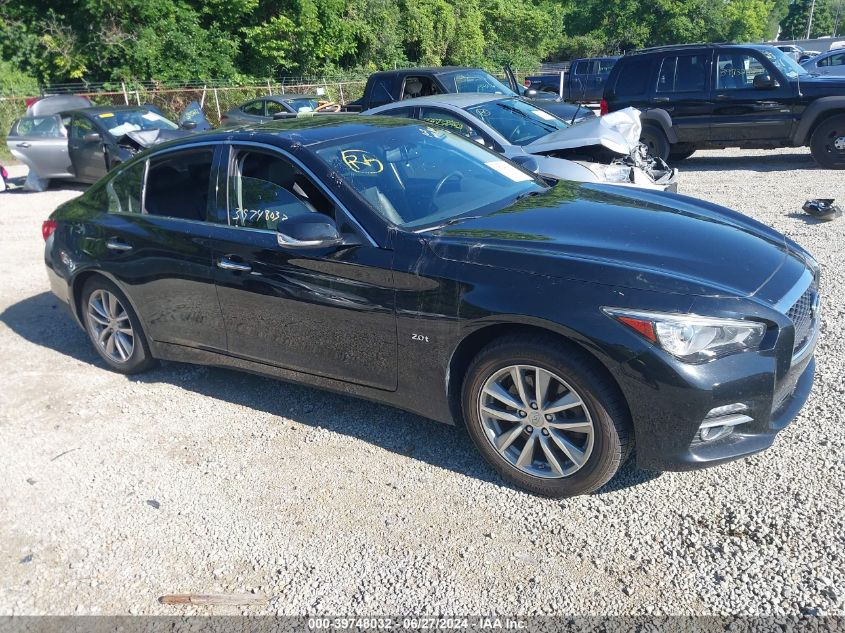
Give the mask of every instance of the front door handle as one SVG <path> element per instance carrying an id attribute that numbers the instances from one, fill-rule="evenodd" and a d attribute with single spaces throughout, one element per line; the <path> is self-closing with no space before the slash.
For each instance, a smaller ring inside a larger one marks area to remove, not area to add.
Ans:
<path id="1" fill-rule="evenodd" d="M 217 265 L 221 269 L 234 271 L 247 272 L 251 272 L 251 267 L 250 265 L 234 261 L 229 258 L 224 256 L 218 260 Z"/>
<path id="2" fill-rule="evenodd" d="M 731 98 L 730 95 L 722 94 L 717 94 L 714 99 L 722 101 L 728 100 Z"/>
<path id="3" fill-rule="evenodd" d="M 106 243 L 106 247 L 111 250 L 115 251 L 119 251 L 123 252 L 132 250 L 132 246 L 115 238 L 111 238 Z"/>
<path id="4" fill-rule="evenodd" d="M 30 143 L 26 142 L 16 143 L 16 147 L 23 148 L 28 148 L 32 145 Z"/>

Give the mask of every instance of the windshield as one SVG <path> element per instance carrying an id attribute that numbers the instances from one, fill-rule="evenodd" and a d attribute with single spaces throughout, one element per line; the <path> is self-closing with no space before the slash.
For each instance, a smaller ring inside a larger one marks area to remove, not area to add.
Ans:
<path id="1" fill-rule="evenodd" d="M 790 56 L 777 48 L 771 47 L 762 50 L 763 54 L 786 76 L 793 79 L 801 75 L 806 75 L 809 73 Z"/>
<path id="2" fill-rule="evenodd" d="M 516 98 L 511 98 L 487 102 L 465 108 L 466 111 L 493 128 L 508 140 L 513 145 L 527 145 L 553 132 L 568 128 L 569 124 L 547 112 Z"/>
<path id="3" fill-rule="evenodd" d="M 513 91 L 500 81 L 485 71 L 474 69 L 466 70 L 454 71 L 438 75 L 438 77 L 450 93 L 460 93 L 477 92 L 495 94 L 501 94 L 507 96 L 516 96 Z"/>
<path id="4" fill-rule="evenodd" d="M 295 112 L 309 112 L 314 111 L 319 107 L 319 103 L 317 99 L 305 98 L 300 98 L 296 99 L 290 99 L 285 102 L 290 105 Z"/>
<path id="5" fill-rule="evenodd" d="M 179 126 L 155 112 L 147 109 L 138 109 L 136 110 L 121 110 L 109 112 L 102 112 L 95 115 L 99 121 L 113 137 L 117 138 L 130 132 L 145 130 L 178 130 Z"/>
<path id="6" fill-rule="evenodd" d="M 546 185 L 542 181 L 474 142 L 433 127 L 400 123 L 358 136 L 328 141 L 319 145 L 315 153 L 383 217 L 389 222 L 407 229 L 421 229 L 439 225 L 459 216 L 485 213 L 507 207 L 524 194 L 546 190 Z"/>

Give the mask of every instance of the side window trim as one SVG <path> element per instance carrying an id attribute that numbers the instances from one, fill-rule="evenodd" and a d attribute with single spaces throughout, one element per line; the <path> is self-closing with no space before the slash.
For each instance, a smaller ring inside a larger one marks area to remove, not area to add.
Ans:
<path id="1" fill-rule="evenodd" d="M 302 171 L 315 187 L 319 189 L 335 206 L 339 214 L 343 215 L 363 238 L 368 241 L 371 246 L 379 248 L 379 246 L 369 233 L 351 212 L 345 206 L 302 161 L 282 148 L 272 145 L 255 141 L 227 140 L 222 143 L 223 151 L 219 173 L 227 180 L 225 195 L 223 197 L 223 209 L 227 217 L 225 222 L 219 222 L 218 226 L 241 230 L 245 229 L 267 233 L 275 233 L 275 230 L 245 227 L 233 227 L 228 222 L 228 184 L 234 156 L 238 147 L 256 147 L 278 155 L 290 162 Z M 216 208 L 219 216 L 220 205 L 218 204 Z"/>

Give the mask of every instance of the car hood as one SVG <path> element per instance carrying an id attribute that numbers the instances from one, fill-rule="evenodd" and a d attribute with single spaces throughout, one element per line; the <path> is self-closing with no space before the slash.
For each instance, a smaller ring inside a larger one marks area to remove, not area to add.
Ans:
<path id="1" fill-rule="evenodd" d="M 179 129 L 177 130 L 149 130 L 129 132 L 121 136 L 116 139 L 118 144 L 139 151 L 168 141 L 177 139 L 195 133 L 191 131 Z"/>
<path id="2" fill-rule="evenodd" d="M 642 127 L 639 110 L 629 107 L 606 115 L 585 120 L 568 128 L 551 133 L 524 147 L 529 153 L 544 153 L 552 151 L 600 145 L 620 155 L 627 156 L 638 146 Z"/>
<path id="3" fill-rule="evenodd" d="M 646 290 L 709 296 L 751 296 L 775 274 L 790 254 L 784 237 L 772 229 L 734 211 L 685 196 L 629 188 L 620 193 L 618 187 L 562 181 L 547 192 L 524 199 L 511 206 L 481 217 L 471 218 L 429 233 L 431 250 L 440 258 L 530 273 Z"/>
<path id="4" fill-rule="evenodd" d="M 830 96 L 845 96 L 845 76 L 812 74 L 810 75 L 802 75 L 800 79 L 800 86 L 802 93 L 809 93 L 813 95 Z M 793 80 L 793 83 L 799 83 Z"/>

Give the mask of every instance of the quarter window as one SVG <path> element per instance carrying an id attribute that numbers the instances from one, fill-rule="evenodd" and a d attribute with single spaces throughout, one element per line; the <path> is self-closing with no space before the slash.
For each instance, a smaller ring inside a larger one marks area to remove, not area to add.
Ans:
<path id="1" fill-rule="evenodd" d="M 269 230 L 276 230 L 279 224 L 292 217 L 307 213 L 323 213 L 335 219 L 335 207 L 298 167 L 282 157 L 263 151 L 240 150 L 235 154 L 228 182 L 228 212 L 227 223 L 232 226 Z"/>
<path id="2" fill-rule="evenodd" d="M 618 74 L 614 91 L 615 96 L 622 97 L 635 97 L 645 95 L 648 91 L 649 83 L 653 76 L 652 61 L 650 58 L 632 58 L 629 62 L 624 64 Z"/>
<path id="3" fill-rule="evenodd" d="M 759 59 L 753 55 L 735 53 L 737 54 L 719 54 L 718 59 L 717 90 L 733 90 L 752 89 L 754 78 L 759 75 L 768 75 L 769 71 L 765 68 Z"/>
<path id="4" fill-rule="evenodd" d="M 208 200 L 213 151 L 208 149 L 168 153 L 161 157 L 150 159 L 144 202 L 145 211 L 152 215 L 164 216 L 205 222 Z"/>
<path id="5" fill-rule="evenodd" d="M 40 138 L 59 137 L 64 135 L 64 130 L 59 121 L 58 116 L 50 116 L 46 117 L 29 117 L 21 119 L 17 122 L 9 136 L 22 136 Z"/>
<path id="6" fill-rule="evenodd" d="M 141 161 L 121 170 L 118 174 L 111 179 L 106 186 L 106 190 L 108 201 L 108 212 L 113 213 L 142 213 L 142 192 L 146 161 Z"/>

